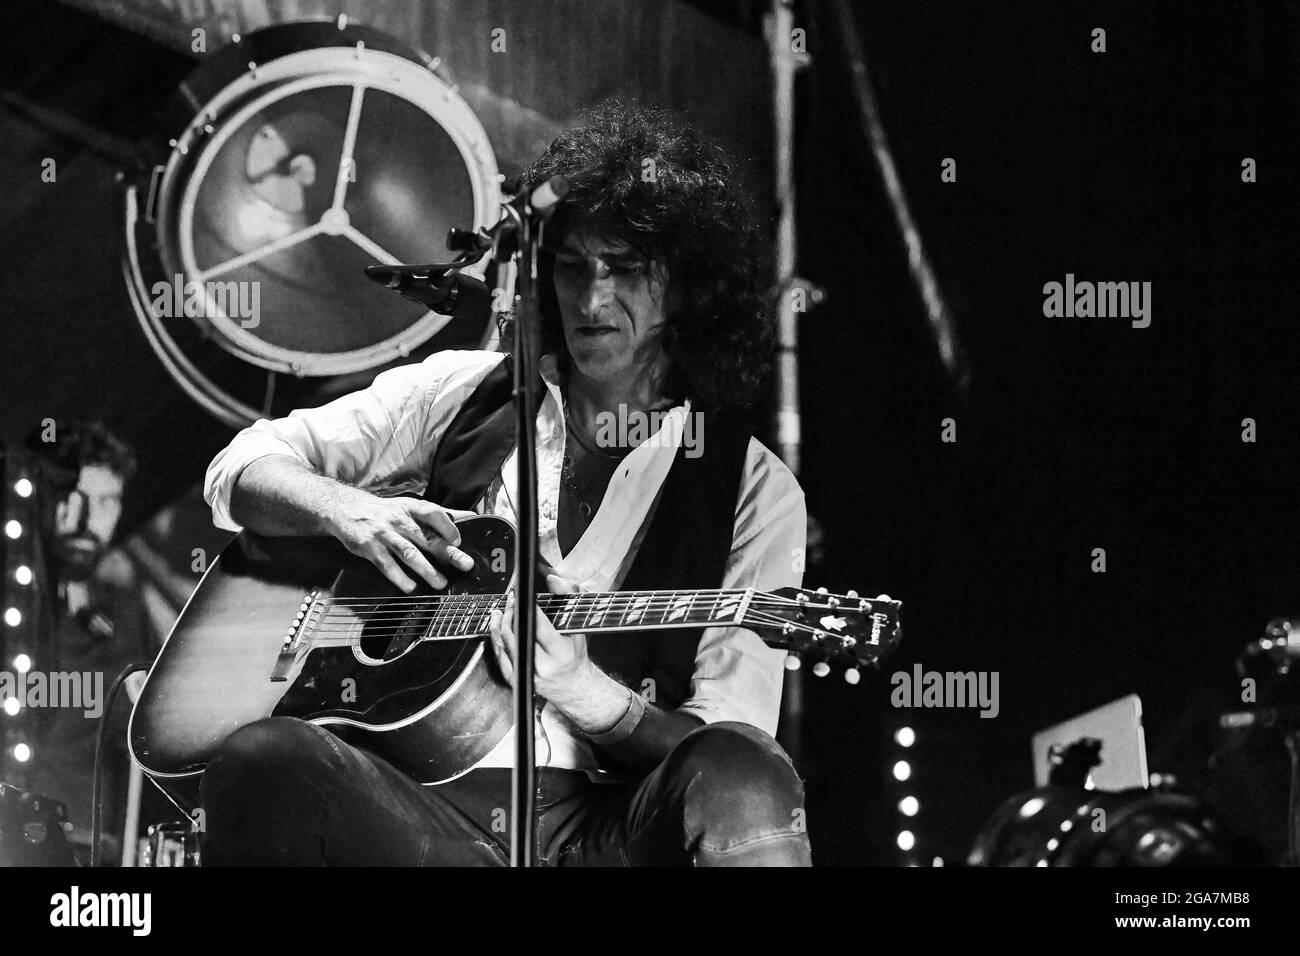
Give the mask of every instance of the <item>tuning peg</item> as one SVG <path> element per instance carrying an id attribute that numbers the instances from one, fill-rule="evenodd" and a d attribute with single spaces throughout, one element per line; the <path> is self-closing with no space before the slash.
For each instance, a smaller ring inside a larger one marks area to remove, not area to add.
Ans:
<path id="1" fill-rule="evenodd" d="M 801 658 L 793 652 L 789 652 L 784 661 L 785 670 L 796 671 L 800 669 L 802 664 Z"/>
<path id="2" fill-rule="evenodd" d="M 856 667 L 847 669 L 844 673 L 844 678 L 847 683 L 851 685 L 856 685 L 860 682 L 861 676 L 860 672 Z"/>
<path id="3" fill-rule="evenodd" d="M 858 591 L 850 589 L 847 593 L 846 597 L 852 599 L 857 599 L 859 596 Z"/>
<path id="4" fill-rule="evenodd" d="M 826 587 L 819 587 L 816 593 L 820 595 L 827 595 L 829 592 Z"/>
<path id="5" fill-rule="evenodd" d="M 879 594 L 874 600 L 888 602 L 892 600 L 887 594 Z"/>
<path id="6" fill-rule="evenodd" d="M 814 675 L 818 677 L 825 677 L 830 671 L 830 665 L 824 661 L 820 661 L 815 663 L 812 670 Z"/>

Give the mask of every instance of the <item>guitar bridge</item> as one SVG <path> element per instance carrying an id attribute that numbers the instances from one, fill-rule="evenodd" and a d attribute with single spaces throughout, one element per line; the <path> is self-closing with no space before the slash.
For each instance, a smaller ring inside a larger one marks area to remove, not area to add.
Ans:
<path id="1" fill-rule="evenodd" d="M 283 642 L 270 678 L 271 682 L 282 682 L 286 681 L 298 658 L 307 645 L 306 634 L 307 624 L 317 607 L 318 590 L 314 589 L 306 594 Z"/>

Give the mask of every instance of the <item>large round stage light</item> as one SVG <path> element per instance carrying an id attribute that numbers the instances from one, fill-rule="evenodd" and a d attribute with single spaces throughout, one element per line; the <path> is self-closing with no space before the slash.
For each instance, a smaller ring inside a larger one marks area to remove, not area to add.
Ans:
<path id="1" fill-rule="evenodd" d="M 122 177 L 125 239 L 123 271 L 141 327 L 170 374 L 205 409 L 233 426 L 321 402 L 367 384 L 382 369 L 414 360 L 440 348 L 473 346 L 486 329 L 435 314 L 365 279 L 367 264 L 446 260 L 443 243 L 450 227 L 477 229 L 494 223 L 501 197 L 498 171 L 486 132 L 435 61 L 390 37 L 340 20 L 275 26 L 233 41 L 189 75 L 159 120 L 158 133 L 145 144 L 139 171 Z"/>

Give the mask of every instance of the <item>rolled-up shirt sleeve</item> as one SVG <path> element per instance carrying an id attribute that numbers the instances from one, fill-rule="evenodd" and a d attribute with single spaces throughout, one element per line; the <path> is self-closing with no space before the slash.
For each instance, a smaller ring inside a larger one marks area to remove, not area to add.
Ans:
<path id="1" fill-rule="evenodd" d="M 722 588 L 772 590 L 802 584 L 803 550 L 806 546 L 807 519 L 804 495 L 792 473 L 772 452 L 753 440 L 739 499 L 732 548 L 725 568 Z M 737 627 L 705 629 L 698 646 L 690 696 L 677 710 L 696 715 L 705 722 L 742 721 L 775 736 L 784 676 L 784 651 L 770 647 L 752 631 Z"/>
<path id="2" fill-rule="evenodd" d="M 446 351 L 436 353 L 422 362 L 391 369 L 378 375 L 369 386 L 314 409 L 299 409 L 278 420 L 261 419 L 238 433 L 210 464 L 205 475 L 204 498 L 212 509 L 214 525 L 224 530 L 239 532 L 243 528 L 230 515 L 230 496 L 243 470 L 256 459 L 274 455 L 290 455 L 319 473 L 381 495 L 421 494 L 427 481 L 427 471 L 439 438 L 467 395 L 502 357 L 499 353 Z"/>

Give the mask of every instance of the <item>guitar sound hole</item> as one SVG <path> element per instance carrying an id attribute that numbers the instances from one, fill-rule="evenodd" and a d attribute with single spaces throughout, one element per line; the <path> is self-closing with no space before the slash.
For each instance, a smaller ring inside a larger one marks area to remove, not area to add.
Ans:
<path id="1" fill-rule="evenodd" d="M 359 643 L 360 652 L 367 658 L 387 662 L 398 658 L 417 642 L 421 635 L 425 624 L 415 619 L 413 615 L 405 615 L 397 619 L 380 607 L 372 607 L 360 612 L 365 621 Z"/>

